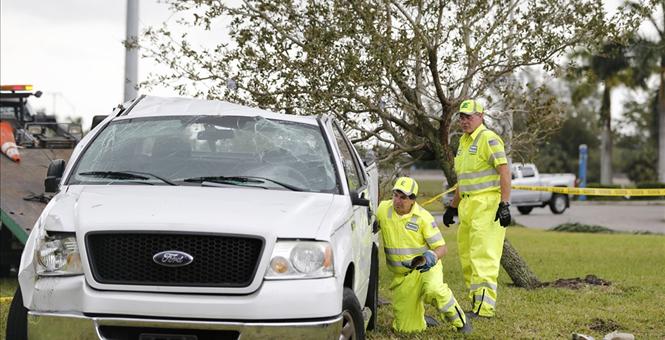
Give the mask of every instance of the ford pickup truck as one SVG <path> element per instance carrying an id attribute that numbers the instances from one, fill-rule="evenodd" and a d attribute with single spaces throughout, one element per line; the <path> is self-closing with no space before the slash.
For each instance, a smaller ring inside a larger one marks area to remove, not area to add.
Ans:
<path id="1" fill-rule="evenodd" d="M 512 190 L 511 195 L 511 205 L 516 206 L 518 210 L 521 214 L 529 214 L 534 207 L 543 207 L 548 206 L 553 214 L 561 214 L 569 207 L 570 203 L 569 195 L 541 191 L 527 190 Z M 540 174 L 536 166 L 530 163 L 512 163 L 512 185 L 532 186 L 567 187 L 574 187 L 576 178 L 574 174 L 560 173 L 562 174 Z"/>
<path id="2" fill-rule="evenodd" d="M 46 192 L 57 192 L 40 215 L 24 247 L 18 274 L 19 286 L 9 311 L 7 339 L 138 339 L 142 340 L 241 339 L 360 339 L 375 326 L 378 294 L 378 230 L 373 228 L 378 195 L 376 165 L 364 163 L 335 120 L 324 116 L 300 116 L 279 114 L 219 101 L 143 96 L 117 108 L 78 143 L 68 163 L 55 159 L 49 167 L 45 185 Z"/>

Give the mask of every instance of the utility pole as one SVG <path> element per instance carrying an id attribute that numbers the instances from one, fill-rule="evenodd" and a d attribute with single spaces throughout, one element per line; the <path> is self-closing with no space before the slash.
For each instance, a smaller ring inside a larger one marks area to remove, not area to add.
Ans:
<path id="1" fill-rule="evenodd" d="M 137 97 L 137 93 L 138 55 L 138 13 L 139 11 L 138 0 L 127 0 L 126 25 L 126 39 L 124 43 L 125 47 L 125 65 L 124 88 L 124 101 L 128 101 Z"/>
<path id="2" fill-rule="evenodd" d="M 579 160 L 578 181 L 579 179 L 578 187 L 585 188 L 587 183 L 586 175 L 587 171 L 588 152 L 588 148 L 586 144 L 580 144 L 579 147 Z M 579 201 L 585 201 L 587 196 L 581 195 L 577 197 Z"/>

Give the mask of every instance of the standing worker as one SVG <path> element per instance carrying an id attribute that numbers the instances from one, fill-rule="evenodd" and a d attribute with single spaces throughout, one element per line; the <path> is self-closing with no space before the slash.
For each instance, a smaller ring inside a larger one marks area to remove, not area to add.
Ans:
<path id="1" fill-rule="evenodd" d="M 397 179 L 392 190 L 392 200 L 382 201 L 377 210 L 377 217 L 381 230 L 387 265 L 393 275 L 390 288 L 393 293 L 393 303 L 394 319 L 392 325 L 394 330 L 405 333 L 418 332 L 426 329 L 424 302 L 431 303 L 459 332 L 471 333 L 471 326 L 448 286 L 443 281 L 442 264 L 440 260 L 448 251 L 440 231 L 431 214 L 415 202 L 419 184 L 413 179 L 405 176 Z"/>
<path id="2" fill-rule="evenodd" d="M 505 227 L 510 224 L 511 218 L 509 207 L 511 179 L 503 142 L 497 134 L 487 129 L 483 123 L 483 106 L 475 100 L 466 100 L 461 103 L 459 114 L 460 124 L 464 133 L 460 140 L 454 166 L 458 179 L 458 183 L 454 198 L 443 216 L 443 221 L 446 226 L 454 223 L 453 217 L 459 213 L 458 245 L 461 264 L 465 282 L 469 290 L 469 297 L 472 301 L 472 311 L 466 314 L 472 318 L 477 316 L 488 317 L 495 317 L 495 307 L 497 298 L 498 278 L 505 234 Z"/>

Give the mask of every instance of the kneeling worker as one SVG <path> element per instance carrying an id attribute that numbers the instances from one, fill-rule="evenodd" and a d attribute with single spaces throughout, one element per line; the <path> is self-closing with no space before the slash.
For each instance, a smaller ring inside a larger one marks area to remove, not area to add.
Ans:
<path id="1" fill-rule="evenodd" d="M 413 179 L 405 176 L 397 179 L 392 191 L 392 200 L 382 201 L 377 210 L 377 218 L 380 225 L 387 265 L 393 275 L 390 288 L 393 293 L 393 304 L 394 318 L 392 326 L 395 331 L 408 333 L 426 330 L 424 302 L 430 303 L 459 331 L 465 333 L 471 332 L 471 326 L 447 284 L 443 283 L 442 265 L 440 260 L 448 251 L 440 231 L 431 214 L 415 202 L 419 184 Z"/>

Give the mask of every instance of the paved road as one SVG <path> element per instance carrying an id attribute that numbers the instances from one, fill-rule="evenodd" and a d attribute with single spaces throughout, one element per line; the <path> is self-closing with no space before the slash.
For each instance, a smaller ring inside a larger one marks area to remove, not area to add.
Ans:
<path id="1" fill-rule="evenodd" d="M 602 226 L 618 231 L 647 231 L 655 233 L 665 234 L 665 201 L 649 202 L 581 202 L 573 201 L 569 209 L 559 215 L 552 214 L 549 208 L 534 208 L 529 215 L 521 215 L 516 208 L 511 208 L 511 213 L 517 222 L 527 227 L 543 229 L 548 229 L 566 223 L 577 223 Z M 442 214 L 435 215 L 438 222 L 442 224 Z"/>

